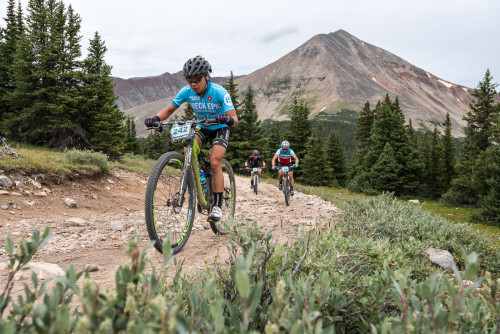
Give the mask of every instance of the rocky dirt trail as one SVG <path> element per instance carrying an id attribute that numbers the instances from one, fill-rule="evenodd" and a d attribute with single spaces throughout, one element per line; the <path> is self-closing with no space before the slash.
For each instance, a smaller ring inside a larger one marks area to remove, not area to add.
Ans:
<path id="1" fill-rule="evenodd" d="M 42 231 L 48 225 L 55 237 L 33 259 L 32 269 L 38 273 L 40 280 L 62 273 L 64 268 L 74 265 L 79 272 L 91 265 L 91 277 L 105 289 L 114 287 L 114 274 L 117 268 L 128 260 L 126 253 L 129 238 L 137 231 L 141 238 L 140 244 L 143 248 L 149 242 L 144 219 L 144 198 L 148 176 L 119 170 L 111 177 L 75 177 L 74 181 L 66 180 L 58 185 L 44 179 L 44 175 L 32 176 L 1 174 L 12 180 L 12 186 L 0 185 L 0 257 L 5 258 L 4 239 L 8 235 L 16 242 L 21 236 L 30 237 L 35 227 Z M 277 188 L 277 180 L 273 180 L 273 184 L 261 183 L 258 195 L 254 194 L 248 177 L 237 177 L 237 187 L 236 222 L 246 224 L 256 221 L 266 230 L 273 230 L 273 237 L 283 241 L 294 236 L 295 229 L 309 229 L 321 224 L 332 225 L 341 213 L 337 207 L 314 196 L 298 193 L 292 197 L 290 206 L 285 206 L 283 194 Z M 197 213 L 192 233 L 186 245 L 176 258 L 183 261 L 183 272 L 192 273 L 212 266 L 217 255 L 223 260 L 228 257 L 226 246 L 228 242 L 228 236 L 217 237 L 205 222 L 206 217 Z M 17 278 L 12 294 L 21 293 L 23 281 L 29 281 L 29 272 L 23 272 Z M 161 255 L 151 248 L 148 255 L 158 267 L 161 263 Z M 5 265 L 0 264 L 0 286 L 4 287 L 6 276 Z"/>

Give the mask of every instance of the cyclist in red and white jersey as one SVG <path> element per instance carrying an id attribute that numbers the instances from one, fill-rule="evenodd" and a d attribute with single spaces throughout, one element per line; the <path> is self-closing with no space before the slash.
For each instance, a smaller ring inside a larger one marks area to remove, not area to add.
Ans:
<path id="1" fill-rule="evenodd" d="M 277 150 L 272 160 L 272 167 L 274 170 L 275 166 L 276 160 L 278 160 L 278 167 L 286 166 L 291 167 L 292 165 L 291 160 L 292 156 L 296 162 L 293 166 L 295 168 L 298 166 L 299 160 L 294 151 L 290 147 L 290 143 L 285 139 L 281 144 L 281 148 Z M 290 182 L 290 193 L 293 197 L 294 194 L 293 189 L 294 181 L 293 176 L 293 172 L 291 171 L 289 172 Z M 282 190 L 282 180 L 283 174 L 281 169 L 279 169 L 279 190 Z"/>

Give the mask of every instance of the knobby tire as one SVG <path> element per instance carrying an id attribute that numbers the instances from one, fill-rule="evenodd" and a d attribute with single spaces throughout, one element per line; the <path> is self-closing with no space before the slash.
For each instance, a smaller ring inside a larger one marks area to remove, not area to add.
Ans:
<path id="1" fill-rule="evenodd" d="M 149 238 L 155 242 L 154 246 L 161 254 L 163 251 L 163 242 L 171 232 L 170 244 L 174 255 L 178 253 L 185 245 L 190 235 L 194 221 L 196 202 L 194 179 L 191 170 L 187 170 L 187 175 L 183 174 L 184 155 L 176 152 L 167 152 L 160 157 L 155 164 L 150 174 L 147 186 L 145 200 L 145 214 L 146 222 Z M 183 177 L 187 178 L 187 187 L 182 207 L 175 206 L 173 203 L 179 199 L 181 180 Z"/>
<path id="2" fill-rule="evenodd" d="M 289 180 L 288 176 L 284 176 L 283 179 L 283 191 L 285 199 L 285 202 L 288 207 L 290 204 L 290 193 L 289 184 Z"/>

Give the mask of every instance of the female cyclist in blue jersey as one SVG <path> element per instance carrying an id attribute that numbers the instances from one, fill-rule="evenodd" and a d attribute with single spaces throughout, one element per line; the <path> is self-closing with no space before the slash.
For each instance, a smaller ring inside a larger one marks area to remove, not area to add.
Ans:
<path id="1" fill-rule="evenodd" d="M 183 74 L 189 84 L 180 90 L 172 102 L 164 109 L 160 111 L 157 115 L 145 120 L 145 125 L 148 127 L 156 126 L 161 121 L 168 119 L 181 104 L 185 102 L 189 102 L 193 109 L 197 119 L 202 120 L 206 118 L 210 120 L 215 120 L 220 124 L 208 126 L 200 125 L 197 126 L 195 138 L 200 148 L 207 143 L 211 143 L 212 147 L 210 158 L 210 166 L 212 173 L 213 187 L 215 203 L 208 217 L 209 220 L 217 221 L 221 219 L 222 215 L 221 207 L 222 203 L 222 197 L 224 186 L 224 180 L 221 167 L 221 163 L 227 149 L 230 127 L 235 127 L 238 123 L 238 119 L 232 102 L 229 94 L 226 89 L 219 85 L 210 82 L 210 72 L 212 72 L 211 64 L 201 56 L 197 56 L 188 60 L 184 65 L 183 70 Z"/>

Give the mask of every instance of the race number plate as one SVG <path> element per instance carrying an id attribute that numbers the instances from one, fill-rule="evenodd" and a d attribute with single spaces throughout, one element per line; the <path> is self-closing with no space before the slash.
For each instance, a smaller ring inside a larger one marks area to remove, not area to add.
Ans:
<path id="1" fill-rule="evenodd" d="M 253 172 L 257 172 L 258 170 L 258 168 L 253 168 Z"/>
<path id="2" fill-rule="evenodd" d="M 172 127 L 170 132 L 171 136 L 171 140 L 172 142 L 176 142 L 184 140 L 189 138 L 190 134 L 190 125 L 184 125 L 174 124 Z"/>
<path id="3" fill-rule="evenodd" d="M 282 171 L 284 172 L 288 172 L 289 171 L 289 167 L 282 167 Z"/>

